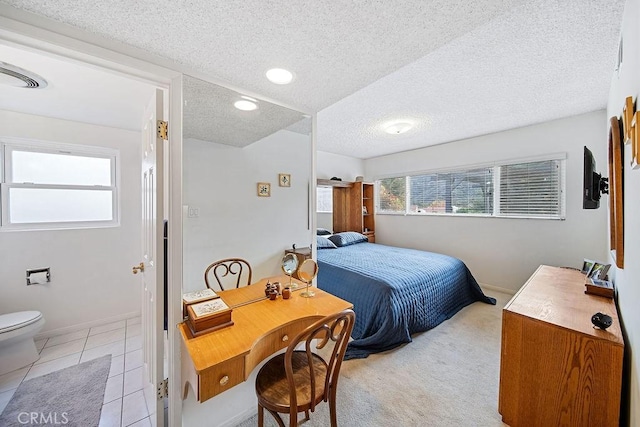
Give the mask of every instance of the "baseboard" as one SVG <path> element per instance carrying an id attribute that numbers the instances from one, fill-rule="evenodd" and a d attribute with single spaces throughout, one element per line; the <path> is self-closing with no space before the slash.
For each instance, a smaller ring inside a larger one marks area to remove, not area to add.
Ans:
<path id="1" fill-rule="evenodd" d="M 481 289 L 486 290 L 484 289 L 497 291 L 499 292 L 506 293 L 510 295 L 516 295 L 514 294 L 518 291 L 517 290 L 509 289 L 496 286 L 487 284 L 480 283 L 479 286 L 480 284 Z"/>
<path id="2" fill-rule="evenodd" d="M 219 425 L 219 427 L 233 427 L 238 425 L 249 419 L 257 414 L 257 409 L 255 406 L 254 408 L 250 408 L 236 415 L 230 419 Z"/>
<path id="3" fill-rule="evenodd" d="M 66 327 L 49 330 L 37 334 L 34 338 L 36 340 L 46 338 L 50 338 L 55 336 L 62 335 L 107 324 L 139 316 L 141 315 L 141 311 L 136 311 L 106 318 L 93 320 L 92 321 Z"/>

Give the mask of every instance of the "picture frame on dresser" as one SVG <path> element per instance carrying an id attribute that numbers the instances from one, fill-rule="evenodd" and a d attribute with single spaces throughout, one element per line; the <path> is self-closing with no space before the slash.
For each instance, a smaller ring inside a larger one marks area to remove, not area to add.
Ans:
<path id="1" fill-rule="evenodd" d="M 605 280 L 609 269 L 610 269 L 611 264 L 606 264 L 595 262 L 587 273 L 587 278 L 592 279 L 596 279 Z"/>
<path id="2" fill-rule="evenodd" d="M 581 270 L 582 273 L 587 274 L 590 272 L 596 262 L 596 261 L 588 259 L 584 259 L 583 262 L 583 264 Z"/>

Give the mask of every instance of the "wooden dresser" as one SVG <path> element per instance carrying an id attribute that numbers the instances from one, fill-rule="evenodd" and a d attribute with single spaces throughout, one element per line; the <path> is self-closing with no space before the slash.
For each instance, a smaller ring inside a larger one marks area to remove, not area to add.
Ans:
<path id="1" fill-rule="evenodd" d="M 524 426 L 618 426 L 619 420 L 624 342 L 614 301 L 604 297 L 584 294 L 585 275 L 579 271 L 542 265 L 503 309 L 499 401 L 499 411 L 504 422 L 513 427 Z M 598 311 L 613 317 L 613 324 L 605 331 L 593 328 L 590 317 Z"/>

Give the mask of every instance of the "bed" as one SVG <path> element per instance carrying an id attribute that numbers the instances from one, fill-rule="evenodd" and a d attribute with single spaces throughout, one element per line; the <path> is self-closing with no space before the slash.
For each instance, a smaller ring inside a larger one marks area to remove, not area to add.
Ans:
<path id="1" fill-rule="evenodd" d="M 495 304 L 495 299 L 485 296 L 465 264 L 459 259 L 445 255 L 417 250 L 368 243 L 365 236 L 354 232 L 347 232 L 325 237 L 318 236 L 318 287 L 353 304 L 356 315 L 356 321 L 345 359 L 366 358 L 369 354 L 388 350 L 410 341 L 413 333 L 429 330 L 451 317 L 464 307 L 476 301 Z"/>

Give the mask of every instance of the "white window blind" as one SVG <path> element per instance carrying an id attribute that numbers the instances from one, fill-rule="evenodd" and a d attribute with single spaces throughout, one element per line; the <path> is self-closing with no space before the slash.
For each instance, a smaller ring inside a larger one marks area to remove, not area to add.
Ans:
<path id="1" fill-rule="evenodd" d="M 332 187 L 317 187 L 317 212 L 324 213 L 333 213 L 333 191 Z"/>
<path id="2" fill-rule="evenodd" d="M 560 160 L 543 161 L 500 166 L 500 215 L 507 216 L 548 217 L 556 218 L 561 216 L 561 173 Z"/>
<path id="3" fill-rule="evenodd" d="M 378 180 L 378 200 L 377 213 L 386 214 L 427 215 L 470 215 L 514 217 L 564 219 L 564 159 L 559 154 L 548 160 L 536 160 L 488 166 L 386 178 Z"/>
<path id="4" fill-rule="evenodd" d="M 410 176 L 410 207 L 409 212 L 414 213 L 480 214 L 491 214 L 493 202 L 492 168 L 482 168 L 478 169 Z"/>

